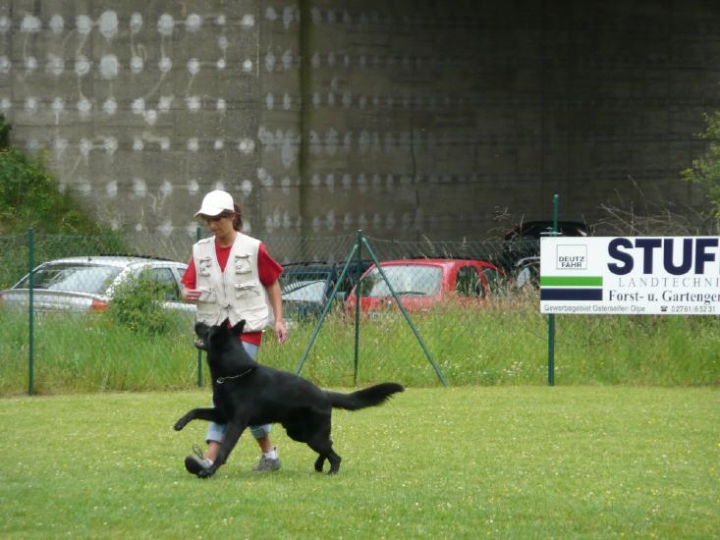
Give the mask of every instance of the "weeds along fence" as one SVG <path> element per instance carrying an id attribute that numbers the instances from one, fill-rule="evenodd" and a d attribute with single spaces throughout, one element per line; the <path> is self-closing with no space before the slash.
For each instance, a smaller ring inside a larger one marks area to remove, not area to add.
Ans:
<path id="1" fill-rule="evenodd" d="M 323 386 L 355 386 L 383 380 L 396 380 L 410 386 L 439 386 L 444 378 L 448 385 L 546 384 L 548 375 L 547 318 L 539 313 L 537 290 L 530 286 L 518 289 L 514 281 L 515 263 L 537 251 L 537 244 L 476 241 L 450 242 L 407 242 L 365 237 L 375 256 L 381 261 L 410 258 L 443 257 L 486 260 L 497 265 L 509 278 L 482 299 L 474 298 L 475 287 L 465 288 L 463 302 L 440 302 L 427 309 L 408 310 L 412 325 L 388 302 L 387 308 L 361 314 L 356 327 L 356 315 L 340 298 L 329 306 L 323 324 L 318 326 L 318 312 L 308 312 L 306 316 L 291 316 L 289 340 L 279 346 L 268 331 L 259 359 L 262 363 L 289 371 L 302 370 L 301 375 Z M 62 392 L 125 391 L 207 387 L 207 371 L 193 346 L 192 316 L 178 314 L 174 324 L 164 326 L 162 332 L 148 333 L 120 324 L 106 314 L 72 316 L 64 313 L 37 313 L 33 344 L 28 341 L 28 313 L 12 310 L 0 300 L 0 395 L 23 394 L 28 388 L 28 352 L 34 349 L 35 392 L 42 394 Z M 720 347 L 720 322 L 714 318 L 578 316 L 557 316 L 555 368 L 557 384 L 716 384 L 720 379 L 717 351 Z M 269 252 L 289 269 L 294 262 L 344 263 L 357 243 L 357 234 L 328 238 L 272 238 L 267 241 Z M 104 254 L 154 254 L 132 252 L 118 238 L 35 235 L 32 258 L 35 264 L 66 256 Z M 12 285 L 26 273 L 31 249 L 25 235 L 0 238 L 0 291 Z M 187 242 L 177 260 L 187 262 L 192 241 Z M 348 273 L 349 287 L 355 284 L 358 274 Z M 367 261 L 369 253 L 364 249 L 358 255 Z M 292 288 L 286 290 L 286 302 L 292 298 Z M 205 378 L 198 377 L 200 366 Z M 301 293 L 295 299 L 306 301 Z"/>
<path id="2" fill-rule="evenodd" d="M 473 298 L 475 282 L 465 286 L 469 304 L 439 306 L 429 312 L 412 312 L 412 326 L 395 310 L 386 310 L 364 321 L 360 338 L 356 345 L 351 314 L 347 313 L 340 298 L 335 300 L 309 353 L 307 349 L 318 321 L 318 310 L 306 317 L 297 317 L 287 308 L 291 334 L 287 347 L 274 347 L 274 340 L 266 339 L 268 353 L 263 360 L 293 372 L 304 359 L 303 375 L 332 384 L 346 385 L 393 376 L 393 371 L 406 372 L 401 379 L 422 384 L 438 384 L 438 371 L 452 384 L 463 378 L 478 380 L 479 376 L 469 377 L 471 370 L 482 370 L 483 358 L 493 357 L 500 346 L 497 337 L 482 319 L 479 306 L 490 299 Z M 162 387 L 184 387 L 197 382 L 196 352 L 192 347 L 192 321 L 185 318 L 172 330 L 178 333 L 167 340 L 161 336 L 133 336 L 131 330 L 121 328 L 103 314 L 81 317 L 60 313 L 36 313 L 32 344 L 28 342 L 27 317 L 20 315 L 1 330 L 2 353 L 15 367 L 12 376 L 2 380 L 27 380 L 28 348 L 34 351 L 35 384 L 40 392 L 52 391 L 53 386 L 96 388 L 122 390 L 148 387 L 154 377 L 160 377 Z M 54 259 L 74 256 L 109 255 L 140 255 L 158 257 L 155 253 L 141 253 L 131 249 L 118 237 L 94 237 L 40 234 L 0 237 L 0 290 L 10 287 L 27 274 L 30 259 L 35 266 Z M 409 258 L 446 257 L 489 260 L 511 276 L 513 260 L 520 251 L 530 251 L 537 246 L 506 245 L 501 242 L 404 242 L 368 237 L 375 257 L 382 261 Z M 327 238 L 271 238 L 266 243 L 271 254 L 289 268 L 295 263 L 321 263 L 327 266 L 342 267 L 357 241 L 357 234 Z M 542 362 L 543 320 L 534 309 L 526 312 L 528 318 L 535 321 L 531 343 L 538 350 L 537 361 Z M 357 281 L 359 274 L 350 271 L 346 277 L 345 295 Z M 178 261 L 187 263 L 192 242 L 188 240 Z M 9 321 L 11 306 L 0 299 L 4 320 Z M 496 286 L 497 303 L 493 309 L 502 309 L 500 301 L 506 290 Z M 367 249 L 357 254 L 366 262 L 371 258 Z M 384 357 L 388 353 L 398 360 L 396 368 Z M 420 289 L 431 289 L 440 283 L 419 284 Z M 146 347 L 152 352 L 144 355 L 135 352 Z M 301 260 L 293 259 L 299 251 L 304 253 Z M 489 380 L 502 377 L 488 373 Z M 24 384 L 11 384 L 17 391 Z M 542 370 L 538 368 L 538 380 L 542 380 Z"/>

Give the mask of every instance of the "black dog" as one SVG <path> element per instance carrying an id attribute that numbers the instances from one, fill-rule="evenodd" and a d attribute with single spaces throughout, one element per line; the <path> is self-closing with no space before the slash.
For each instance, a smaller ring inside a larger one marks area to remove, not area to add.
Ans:
<path id="1" fill-rule="evenodd" d="M 315 470 L 322 472 L 325 459 L 330 461 L 329 475 L 338 473 L 341 458 L 333 449 L 330 437 L 332 408 L 355 410 L 383 404 L 392 394 L 405 390 L 402 385 L 395 383 L 383 383 L 348 394 L 327 391 L 296 375 L 257 364 L 246 352 L 239 338 L 244 325 L 243 320 L 232 328 L 225 324 L 211 327 L 201 323 L 196 323 L 195 330 L 202 342 L 201 347 L 207 351 L 207 359 L 213 381 L 213 400 L 215 408 L 194 408 L 176 422 L 174 429 L 179 431 L 195 418 L 227 425 L 215 464 L 199 473 L 200 477 L 210 477 L 226 461 L 244 430 L 250 425 L 281 423 L 292 440 L 307 443 L 319 456 L 315 463 Z"/>

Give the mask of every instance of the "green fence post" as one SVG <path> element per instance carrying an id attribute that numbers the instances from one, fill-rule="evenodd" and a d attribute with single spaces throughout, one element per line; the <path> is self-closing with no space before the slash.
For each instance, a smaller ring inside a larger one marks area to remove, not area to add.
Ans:
<path id="1" fill-rule="evenodd" d="M 436 373 L 443 386 L 447 388 L 448 384 L 439 366 L 435 362 L 429 350 L 426 346 L 417 328 L 411 319 L 390 281 L 387 277 L 380 262 L 366 238 L 359 233 L 359 241 L 364 245 L 372 260 L 375 264 L 378 271 L 385 282 L 400 311 L 411 329 L 419 344 Z M 361 299 L 358 293 L 357 300 L 358 307 Z M 356 312 L 359 313 L 359 306 Z"/>
<path id="2" fill-rule="evenodd" d="M 203 384 L 202 363 L 202 350 L 198 349 L 197 356 L 197 386 L 202 388 Z M 199 225 L 196 230 L 196 239 L 198 242 L 201 238 L 202 231 Z"/>
<path id="3" fill-rule="evenodd" d="M 306 361 L 310 351 L 317 337 L 331 307 L 346 276 L 349 270 L 350 265 L 357 249 L 358 249 L 357 243 L 352 249 L 343 268 L 329 297 L 322 312 L 303 355 L 296 369 L 295 374 L 299 375 Z"/>
<path id="4" fill-rule="evenodd" d="M 442 384 L 447 387 L 447 383 L 439 367 L 434 361 L 421 336 L 403 306 L 397 294 L 386 276 L 378 259 L 361 230 L 357 230 L 357 240 L 350 253 L 329 300 L 326 304 L 308 345 L 295 372 L 299 375 L 329 310 L 334 299 L 348 271 L 353 258 L 357 256 L 358 268 L 362 260 L 362 245 L 364 244 L 367 251 L 389 289 L 400 310 L 430 362 Z M 357 385 L 359 362 L 360 306 L 360 282 L 358 279 L 355 289 L 355 339 L 354 362 L 354 384 Z"/>
<path id="5" fill-rule="evenodd" d="M 29 317 L 29 371 L 28 394 L 33 396 L 34 392 L 34 232 L 32 228 L 27 230 L 28 239 L 28 257 L 29 279 L 29 303 L 28 307 Z"/>
<path id="6" fill-rule="evenodd" d="M 555 314 L 548 314 L 548 385 L 553 387 L 555 382 L 554 371 L 555 327 Z M 553 227 L 552 232 L 553 236 L 557 236 L 558 232 L 558 209 L 559 195 L 555 194 L 553 198 Z"/>
<path id="7" fill-rule="evenodd" d="M 354 385 L 357 386 L 358 373 L 359 369 L 359 356 L 360 334 L 360 280 L 358 275 L 355 290 L 355 319 L 354 352 Z M 358 273 L 362 263 L 362 231 L 358 229 L 356 238 L 357 254 L 357 260 L 358 264 L 356 269 Z"/>

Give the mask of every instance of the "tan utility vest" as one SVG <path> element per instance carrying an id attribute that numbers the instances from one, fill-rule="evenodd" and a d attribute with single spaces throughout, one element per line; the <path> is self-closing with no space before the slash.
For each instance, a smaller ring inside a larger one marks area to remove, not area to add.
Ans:
<path id="1" fill-rule="evenodd" d="M 244 332 L 260 331 L 268 324 L 269 312 L 267 293 L 259 278 L 258 267 L 258 255 L 261 241 L 237 232 L 236 238 L 231 249 L 224 273 L 220 268 L 217 258 L 214 237 L 202 239 L 193 246 L 193 255 L 197 278 L 197 289 L 204 291 L 197 305 L 197 320 L 210 325 L 220 324 L 227 318 L 233 326 L 244 318 L 246 322 Z"/>

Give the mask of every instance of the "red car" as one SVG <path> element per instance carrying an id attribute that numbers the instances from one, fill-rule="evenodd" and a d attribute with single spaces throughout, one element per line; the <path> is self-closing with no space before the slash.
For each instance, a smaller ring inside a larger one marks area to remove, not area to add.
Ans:
<path id="1" fill-rule="evenodd" d="M 383 272 L 407 311 L 428 311 L 432 306 L 447 302 L 463 304 L 479 304 L 489 295 L 505 286 L 507 277 L 503 270 L 491 263 L 479 260 L 447 259 L 406 259 L 380 262 Z M 355 314 L 357 287 L 360 287 L 360 309 L 362 313 L 370 315 L 386 311 L 395 304 L 390 288 L 377 267 L 373 265 L 362 275 L 359 285 L 353 288 L 347 297 L 345 304 L 346 314 Z"/>

